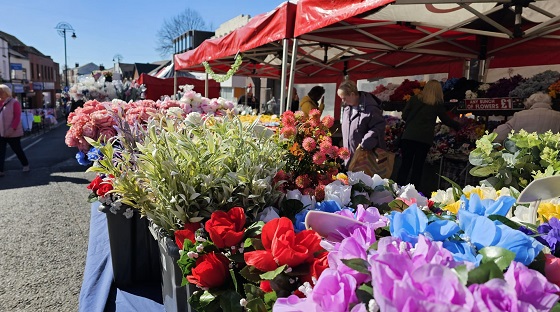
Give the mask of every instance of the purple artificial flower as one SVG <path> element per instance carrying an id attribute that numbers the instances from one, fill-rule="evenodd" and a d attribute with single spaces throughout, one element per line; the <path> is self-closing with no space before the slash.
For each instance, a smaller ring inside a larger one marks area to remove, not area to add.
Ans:
<path id="1" fill-rule="evenodd" d="M 547 222 L 540 225 L 537 229 L 539 233 L 544 235 L 540 236 L 539 241 L 546 245 L 550 248 L 552 254 L 556 256 L 560 256 L 560 221 L 555 216 Z"/>
<path id="2" fill-rule="evenodd" d="M 419 266 L 430 263 L 431 264 L 438 264 L 443 265 L 450 268 L 453 268 L 464 263 L 455 261 L 452 253 L 443 247 L 443 243 L 441 242 L 430 241 L 426 236 L 420 235 L 418 239 L 418 242 L 415 246 L 413 254 L 411 258 L 415 266 Z M 474 269 L 474 264 L 472 266 Z"/>
<path id="3" fill-rule="evenodd" d="M 546 277 L 541 274 L 537 271 L 528 268 L 520 262 L 512 262 L 510 266 L 504 275 L 504 279 L 516 290 L 518 300 L 528 304 L 532 306 L 532 311 L 549 311 L 554 305 L 558 301 L 559 297 L 556 293 L 560 292 L 560 287 L 557 286 L 547 281 Z"/>
<path id="4" fill-rule="evenodd" d="M 368 282 L 371 277 L 367 274 L 361 273 L 354 270 L 343 264 L 342 259 L 353 259 L 357 258 L 366 260 L 368 256 L 368 250 L 372 244 L 376 243 L 375 231 L 372 227 L 362 226 L 357 228 L 339 243 L 334 245 L 334 249 L 330 251 L 328 257 L 329 267 L 337 271 L 342 274 L 347 274 L 353 276 L 358 283 Z"/>
<path id="5" fill-rule="evenodd" d="M 483 284 L 474 284 L 469 286 L 469 290 L 472 292 L 474 299 L 474 303 L 473 312 L 502 311 L 521 312 L 523 307 L 522 303 L 518 301 L 515 289 L 503 279 L 495 278 Z"/>
<path id="6" fill-rule="evenodd" d="M 311 295 L 307 298 L 299 298 L 293 295 L 286 298 L 278 298 L 273 307 L 273 312 L 311 312 L 320 311 L 343 312 L 349 311 L 349 306 L 358 302 L 356 291 L 357 284 L 353 277 L 341 274 L 332 269 L 326 269 L 319 278 L 316 285 L 313 289 Z"/>
<path id="7" fill-rule="evenodd" d="M 457 275 L 451 269 L 441 265 L 435 264 L 427 264 L 405 274 L 402 279 L 386 280 L 378 279 L 378 276 L 374 275 L 372 283 L 374 291 L 374 295 L 381 311 L 462 311 L 466 312 L 472 310 L 474 302 L 473 296 L 468 290 L 460 281 Z"/>
<path id="8" fill-rule="evenodd" d="M 273 307 L 273 312 L 317 312 L 321 311 L 319 307 L 309 298 L 300 298 L 296 295 L 292 295 L 284 298 L 278 298 L 275 303 Z"/>

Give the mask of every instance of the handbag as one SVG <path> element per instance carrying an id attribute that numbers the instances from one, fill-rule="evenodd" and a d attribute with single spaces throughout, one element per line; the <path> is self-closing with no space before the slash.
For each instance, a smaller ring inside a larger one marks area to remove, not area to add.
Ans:
<path id="1" fill-rule="evenodd" d="M 355 172 L 361 171 L 370 176 L 377 174 L 382 178 L 390 178 L 392 173 L 395 160 L 395 153 L 379 148 L 375 148 L 373 151 L 364 149 L 360 146 L 356 150 L 348 166 L 348 171 Z"/>

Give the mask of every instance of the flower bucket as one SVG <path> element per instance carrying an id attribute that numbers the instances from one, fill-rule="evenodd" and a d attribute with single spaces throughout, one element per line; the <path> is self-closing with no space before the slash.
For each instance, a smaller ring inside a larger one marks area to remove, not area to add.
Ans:
<path id="1" fill-rule="evenodd" d="M 117 287 L 122 287 L 140 283 L 161 282 L 159 258 L 159 252 L 157 243 L 153 238 L 148 229 L 149 222 L 146 218 L 142 218 L 136 209 L 132 209 L 132 215 L 129 219 L 122 213 L 129 207 L 123 207 L 116 213 L 111 212 L 108 207 L 100 206 L 106 215 L 113 270 L 114 281 Z"/>
<path id="2" fill-rule="evenodd" d="M 187 300 L 195 290 L 194 286 L 190 284 L 181 287 L 182 279 L 182 272 L 177 263 L 180 257 L 179 253 L 179 249 L 176 243 L 172 239 L 161 234 L 157 228 L 157 226 L 152 223 L 149 227 L 153 237 L 157 239 L 160 253 L 161 275 L 162 295 L 164 307 L 166 312 L 194 312 Z"/>

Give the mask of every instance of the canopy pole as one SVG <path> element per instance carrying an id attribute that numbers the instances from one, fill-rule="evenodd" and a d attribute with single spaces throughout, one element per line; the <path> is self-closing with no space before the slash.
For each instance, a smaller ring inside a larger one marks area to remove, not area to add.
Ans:
<path id="1" fill-rule="evenodd" d="M 293 90 L 294 78 L 295 68 L 297 57 L 298 39 L 294 37 L 293 42 L 292 53 L 290 65 L 290 72 L 288 89 L 287 93 L 286 110 L 290 110 L 293 94 Z"/>
<path id="2" fill-rule="evenodd" d="M 172 99 L 177 100 L 177 94 L 178 88 L 177 71 L 174 67 L 174 84 L 173 95 Z"/>
<path id="3" fill-rule="evenodd" d="M 208 98 L 209 90 L 208 92 L 209 86 L 209 76 L 207 72 L 205 75 L 205 97 Z"/>
<path id="4" fill-rule="evenodd" d="M 288 39 L 284 38 L 283 41 L 282 67 L 281 68 L 282 71 L 281 76 L 280 109 L 279 114 L 282 115 L 284 111 L 286 98 L 285 100 L 286 75 L 288 51 Z"/>

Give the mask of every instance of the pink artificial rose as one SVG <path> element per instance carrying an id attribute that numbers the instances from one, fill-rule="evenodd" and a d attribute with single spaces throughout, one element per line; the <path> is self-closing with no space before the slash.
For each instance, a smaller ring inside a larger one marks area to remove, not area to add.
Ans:
<path id="1" fill-rule="evenodd" d="M 82 134 L 84 137 L 88 137 L 95 140 L 97 139 L 98 131 L 98 129 L 92 121 L 85 123 L 82 128 Z"/>
<path id="2" fill-rule="evenodd" d="M 545 260 L 545 275 L 549 282 L 550 282 L 558 286 L 560 286 L 560 259 L 550 254 L 545 254 L 546 259 Z"/>
<path id="3" fill-rule="evenodd" d="M 113 118 L 109 113 L 108 111 L 104 110 L 100 110 L 93 112 L 91 115 L 92 122 L 99 128 L 111 127 L 115 123 Z"/>
<path id="4" fill-rule="evenodd" d="M 107 127 L 99 129 L 99 135 L 100 139 L 102 137 L 106 140 L 115 136 L 116 134 L 116 130 L 112 127 Z"/>

